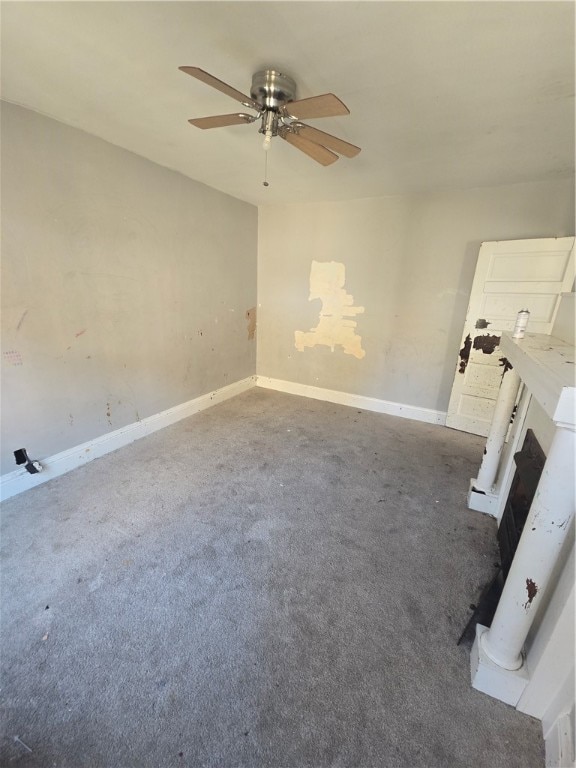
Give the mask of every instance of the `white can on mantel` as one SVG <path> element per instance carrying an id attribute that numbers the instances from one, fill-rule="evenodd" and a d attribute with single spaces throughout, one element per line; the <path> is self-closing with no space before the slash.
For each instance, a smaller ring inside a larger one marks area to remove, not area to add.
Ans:
<path id="1" fill-rule="evenodd" d="M 530 315 L 530 310 L 524 309 L 519 311 L 517 317 L 515 325 L 512 336 L 519 339 L 524 338 L 527 325 Z"/>

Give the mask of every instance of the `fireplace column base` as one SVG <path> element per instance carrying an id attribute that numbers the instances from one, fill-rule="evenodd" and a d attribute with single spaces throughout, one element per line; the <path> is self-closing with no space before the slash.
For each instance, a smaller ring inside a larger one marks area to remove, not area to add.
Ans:
<path id="1" fill-rule="evenodd" d="M 479 691 L 510 705 L 516 706 L 529 682 L 529 677 L 524 663 L 518 670 L 508 670 L 497 664 L 487 655 L 483 648 L 482 637 L 488 631 L 487 627 L 477 624 L 475 640 L 471 652 L 471 677 L 472 687 Z"/>
<path id="2" fill-rule="evenodd" d="M 469 509 L 487 514 L 497 518 L 500 501 L 500 495 L 492 491 L 486 492 L 476 489 L 476 479 L 471 479 L 467 499 L 467 505 Z"/>

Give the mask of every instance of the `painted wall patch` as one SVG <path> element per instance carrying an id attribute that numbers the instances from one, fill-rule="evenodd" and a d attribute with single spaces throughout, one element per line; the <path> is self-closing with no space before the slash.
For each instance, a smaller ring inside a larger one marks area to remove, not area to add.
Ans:
<path id="1" fill-rule="evenodd" d="M 356 332 L 357 322 L 351 318 L 364 312 L 364 306 L 353 306 L 353 296 L 345 290 L 345 264 L 337 262 L 322 262 L 312 261 L 310 276 L 310 291 L 309 300 L 321 299 L 322 303 L 318 325 L 309 331 L 295 331 L 295 346 L 298 351 L 302 351 L 307 347 L 314 347 L 318 345 L 328 346 L 333 351 L 339 346 L 346 353 L 361 359 L 365 356 L 365 351 L 362 347 L 362 339 Z"/>

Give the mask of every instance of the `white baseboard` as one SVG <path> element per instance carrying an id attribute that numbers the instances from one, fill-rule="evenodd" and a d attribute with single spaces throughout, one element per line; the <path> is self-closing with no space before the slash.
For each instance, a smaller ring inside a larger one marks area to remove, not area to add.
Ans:
<path id="1" fill-rule="evenodd" d="M 47 458 L 38 458 L 44 470 L 37 474 L 31 474 L 22 468 L 0 477 L 0 499 L 4 500 L 53 479 L 108 453 L 131 443 L 136 440 L 237 395 L 255 386 L 255 376 L 251 376 L 176 406 L 133 423 Z"/>
<path id="2" fill-rule="evenodd" d="M 30 474 L 24 469 L 19 469 L 0 477 L 0 499 L 4 500 L 51 480 L 110 452 L 116 450 L 158 430 L 177 422 L 211 406 L 235 396 L 255 386 L 339 404 L 440 425 L 445 425 L 446 413 L 429 409 L 353 394 L 260 376 L 252 376 L 116 430 L 47 458 L 38 457 L 44 470 L 37 474 Z"/>
<path id="3" fill-rule="evenodd" d="M 569 713 L 559 716 L 550 729 L 545 734 L 545 762 L 546 768 L 574 768 L 575 764 L 575 752 L 574 737 L 570 714 Z"/>
<path id="4" fill-rule="evenodd" d="M 440 411 L 354 394 L 343 392 L 256 375 L 256 385 L 260 387 L 348 406 L 360 408 L 367 410 L 411 419 L 439 425 L 445 425 L 446 412 Z"/>

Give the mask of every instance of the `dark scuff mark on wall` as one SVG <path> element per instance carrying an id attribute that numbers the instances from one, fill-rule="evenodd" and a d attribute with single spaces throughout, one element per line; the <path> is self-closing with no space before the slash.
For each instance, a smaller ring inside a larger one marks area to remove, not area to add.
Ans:
<path id="1" fill-rule="evenodd" d="M 465 339 L 464 344 L 462 348 L 459 352 L 459 356 L 461 360 L 458 373 L 464 374 L 466 367 L 468 363 L 470 354 L 471 346 L 471 337 L 469 333 Z"/>
<path id="2" fill-rule="evenodd" d="M 245 316 L 248 323 L 248 340 L 254 340 L 256 331 L 256 307 L 247 310 Z"/>
<path id="3" fill-rule="evenodd" d="M 528 578 L 526 580 L 526 588 L 528 596 L 528 599 L 524 605 L 525 609 L 528 609 L 532 602 L 538 591 L 538 587 L 532 579 Z"/>
<path id="4" fill-rule="evenodd" d="M 76 339 L 85 333 L 87 329 L 83 329 L 81 330 L 75 334 Z"/>
<path id="5" fill-rule="evenodd" d="M 474 337 L 473 348 L 477 350 L 481 350 L 483 354 L 492 354 L 500 342 L 500 336 L 487 334 Z"/>
<path id="6" fill-rule="evenodd" d="M 478 329 L 485 329 L 491 324 L 490 322 L 486 320 L 481 318 L 476 321 L 475 328 Z"/>
<path id="7" fill-rule="evenodd" d="M 108 401 L 107 406 L 106 414 L 109 425 L 112 425 L 111 418 L 111 406 L 109 402 Z"/>
<path id="8" fill-rule="evenodd" d="M 16 326 L 16 331 L 19 331 L 22 324 L 27 315 L 29 310 L 27 308 L 23 313 L 17 325 Z"/>

